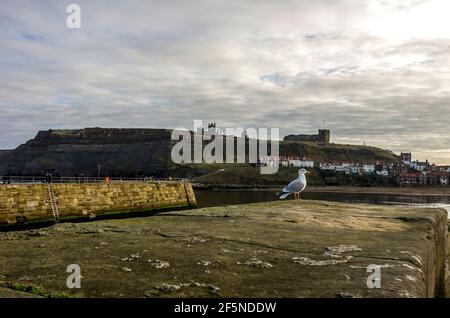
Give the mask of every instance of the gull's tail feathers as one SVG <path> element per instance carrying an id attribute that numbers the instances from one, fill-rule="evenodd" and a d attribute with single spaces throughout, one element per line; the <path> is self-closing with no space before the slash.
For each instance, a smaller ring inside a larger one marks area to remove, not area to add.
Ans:
<path id="1" fill-rule="evenodd" d="M 291 193 L 289 192 L 285 193 L 280 196 L 281 201 L 282 200 L 288 197 Z"/>

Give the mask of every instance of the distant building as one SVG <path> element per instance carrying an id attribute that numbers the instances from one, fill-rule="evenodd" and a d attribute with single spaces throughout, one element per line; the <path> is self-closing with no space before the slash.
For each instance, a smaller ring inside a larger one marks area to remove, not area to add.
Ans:
<path id="1" fill-rule="evenodd" d="M 291 159 L 293 160 L 289 160 L 289 166 L 291 167 L 308 168 L 312 168 L 314 167 L 314 163 L 315 162 L 304 159 L 302 160 L 295 159 Z"/>
<path id="2" fill-rule="evenodd" d="M 407 166 L 403 164 L 392 164 L 390 167 L 390 174 L 396 176 L 401 175 L 399 174 L 404 173 L 408 172 L 408 166 Z"/>
<path id="3" fill-rule="evenodd" d="M 214 122 L 209 122 L 206 129 L 200 126 L 201 127 L 197 127 L 197 129 L 195 132 L 196 134 L 219 135 L 223 135 L 223 133 L 221 129 L 217 128 L 216 123 Z"/>
<path id="4" fill-rule="evenodd" d="M 436 186 L 440 185 L 444 186 L 448 186 L 450 183 L 450 173 L 442 173 L 428 172 L 422 171 L 424 172 L 401 173 L 398 180 L 400 185 L 415 185 L 426 186 L 424 185 Z"/>
<path id="5" fill-rule="evenodd" d="M 411 163 L 412 161 L 412 153 L 404 153 L 402 152 L 400 156 L 400 160 L 404 162 L 405 163 Z"/>
<path id="6" fill-rule="evenodd" d="M 205 132 L 212 133 L 210 134 L 222 135 L 222 133 L 221 129 L 217 128 L 216 123 L 214 122 L 210 122 L 212 123 L 208 123 L 207 128 L 208 126 L 208 129 L 203 131 Z"/>
<path id="7" fill-rule="evenodd" d="M 260 156 L 257 161 L 259 166 L 275 167 L 280 165 L 280 157 L 276 156 Z"/>
<path id="8" fill-rule="evenodd" d="M 319 165 L 319 169 L 322 170 L 336 170 L 336 165 L 333 163 L 320 163 Z"/>
<path id="9" fill-rule="evenodd" d="M 353 164 L 351 163 L 340 163 L 340 165 L 336 165 L 336 171 L 339 172 L 345 172 L 346 174 L 350 174 L 352 169 Z"/>
<path id="10" fill-rule="evenodd" d="M 449 185 L 450 181 L 450 179 L 449 174 L 443 174 L 442 176 L 441 174 L 440 180 L 440 184 L 443 185 Z"/>
<path id="11" fill-rule="evenodd" d="M 420 171 L 425 171 L 430 165 L 428 161 L 428 160 L 424 162 L 414 161 L 416 162 L 411 162 L 410 167 L 415 170 Z"/>
<path id="12" fill-rule="evenodd" d="M 418 160 L 414 161 L 412 161 L 412 154 L 410 153 L 403 153 L 403 151 L 400 155 L 400 159 L 403 163 L 404 164 L 411 169 L 413 169 L 420 172 L 428 170 L 432 166 L 427 159 L 425 162 L 419 162 Z"/>
<path id="13" fill-rule="evenodd" d="M 331 135 L 330 130 L 326 129 L 320 129 L 316 135 L 301 134 L 295 135 L 291 135 L 285 136 L 283 140 L 286 141 L 292 141 L 309 142 L 318 143 L 329 144 L 330 142 L 330 137 Z"/>
<path id="14" fill-rule="evenodd" d="M 362 171 L 366 174 L 371 174 L 375 172 L 375 165 L 371 164 L 364 164 L 362 167 Z"/>
<path id="15" fill-rule="evenodd" d="M 267 166 L 274 167 L 272 166 L 286 167 L 309 168 L 314 168 L 314 161 L 309 160 L 296 156 L 259 156 L 258 159 L 258 166 Z"/>
<path id="16" fill-rule="evenodd" d="M 418 175 L 418 184 L 422 185 L 426 185 L 429 184 L 429 175 L 428 177 L 427 173 L 423 172 Z"/>
<path id="17" fill-rule="evenodd" d="M 399 176 L 399 184 L 402 185 L 417 185 L 419 182 L 419 177 L 421 174 L 417 172 L 412 173 L 408 173 L 401 173 Z"/>
<path id="18" fill-rule="evenodd" d="M 429 173 L 427 174 L 428 178 L 428 184 L 431 185 L 438 185 L 440 184 L 440 180 L 441 176 L 439 173 Z"/>
<path id="19" fill-rule="evenodd" d="M 336 162 L 332 163 L 319 163 L 319 169 L 322 170 L 327 170 L 349 174 L 356 174 L 360 172 L 360 165 L 356 162 Z"/>
<path id="20" fill-rule="evenodd" d="M 289 159 L 285 156 L 280 156 L 279 159 L 279 163 L 280 167 L 289 167 Z"/>

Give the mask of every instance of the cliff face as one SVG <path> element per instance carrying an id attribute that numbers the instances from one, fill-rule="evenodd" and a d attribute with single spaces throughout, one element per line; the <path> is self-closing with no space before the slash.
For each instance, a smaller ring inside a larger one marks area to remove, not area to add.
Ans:
<path id="1" fill-rule="evenodd" d="M 378 161 L 388 163 L 400 163 L 400 159 L 392 153 L 375 147 L 354 145 L 334 144 L 335 143 L 325 144 L 314 143 L 292 142 L 286 141 L 280 143 L 280 154 L 291 156 L 303 156 L 316 162 L 357 162 L 374 164 Z"/>
<path id="2" fill-rule="evenodd" d="M 42 175 L 46 172 L 51 172 L 55 175 L 68 176 L 74 176 L 82 174 L 86 176 L 97 176 L 99 164 L 101 176 L 122 177 L 152 176 L 157 177 L 194 177 L 217 171 L 219 165 L 192 165 L 181 167 L 172 163 L 170 156 L 173 143 L 170 139 L 171 130 L 159 129 L 134 129 L 87 128 L 76 130 L 58 130 L 40 131 L 35 137 L 14 150 L 8 151 L 0 151 L 0 175 Z M 397 158 L 392 154 L 377 148 L 334 144 L 320 145 L 311 143 L 291 142 L 280 142 L 280 154 L 287 156 L 303 156 L 315 161 L 349 161 L 372 162 L 377 161 L 398 162 Z"/>
<path id="3" fill-rule="evenodd" d="M 72 176 L 82 174 L 89 176 L 96 176 L 98 172 L 98 165 L 100 165 L 100 171 L 101 175 L 132 177 L 144 175 L 151 175 L 160 177 L 167 176 L 170 165 L 170 131 L 157 129 L 111 129 L 89 128 L 78 130 L 40 131 L 35 138 L 2 156 L 0 162 L 0 174 L 25 175 L 42 175 L 47 170 L 59 175 Z"/>
<path id="4" fill-rule="evenodd" d="M 1 159 L 1 158 L 5 156 L 6 155 L 12 151 L 10 150 L 0 150 L 0 161 Z"/>

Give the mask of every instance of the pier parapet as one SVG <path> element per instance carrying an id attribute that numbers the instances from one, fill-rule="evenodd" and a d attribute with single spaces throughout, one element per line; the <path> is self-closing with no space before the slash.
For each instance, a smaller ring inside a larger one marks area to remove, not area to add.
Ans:
<path id="1" fill-rule="evenodd" d="M 196 206 L 196 199 L 190 182 L 184 181 L 150 181 L 142 182 L 137 181 L 133 182 L 85 183 L 52 183 L 53 199 L 49 192 L 49 184 L 0 184 L 0 225 L 17 225 L 43 221 L 51 221 L 87 217 L 94 218 L 101 215 L 110 214 L 121 214 L 143 212 L 160 209 L 173 208 L 188 208 Z M 56 203 L 57 216 L 55 214 L 55 207 Z"/>

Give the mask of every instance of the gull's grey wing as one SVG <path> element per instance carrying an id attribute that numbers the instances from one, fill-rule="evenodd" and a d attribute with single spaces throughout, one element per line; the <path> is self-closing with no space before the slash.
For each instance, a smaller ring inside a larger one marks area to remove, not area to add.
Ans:
<path id="1" fill-rule="evenodd" d="M 299 192 L 303 191 L 306 185 L 300 180 L 299 179 L 295 179 L 286 186 L 282 191 L 283 192 Z"/>

